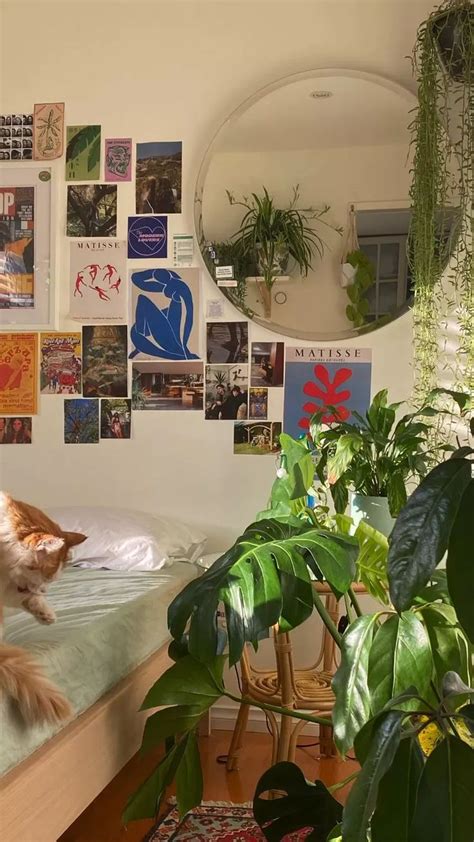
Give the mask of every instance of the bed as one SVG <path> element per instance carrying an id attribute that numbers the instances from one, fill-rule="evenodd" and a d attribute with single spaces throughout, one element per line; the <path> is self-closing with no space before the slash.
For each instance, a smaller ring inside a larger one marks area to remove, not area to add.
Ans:
<path id="1" fill-rule="evenodd" d="M 154 572 L 139 572 L 69 568 L 49 590 L 49 601 L 58 616 L 57 624 L 42 627 L 24 612 L 8 612 L 4 626 L 4 639 L 28 649 L 40 660 L 49 676 L 64 692 L 74 705 L 76 718 L 65 726 L 43 726 L 26 729 L 13 705 L 4 699 L 0 704 L 1 741 L 0 752 L 0 838 L 5 842 L 54 842 L 131 758 L 140 745 L 145 714 L 137 713 L 144 696 L 155 679 L 169 666 L 166 615 L 170 600 L 200 571 L 194 564 L 176 562 Z"/>

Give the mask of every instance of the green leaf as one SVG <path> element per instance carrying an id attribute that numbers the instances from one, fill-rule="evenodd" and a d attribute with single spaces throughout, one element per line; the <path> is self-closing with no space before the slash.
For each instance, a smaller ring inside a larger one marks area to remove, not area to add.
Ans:
<path id="1" fill-rule="evenodd" d="M 130 821 L 145 818 L 154 818 L 158 812 L 162 798 L 166 789 L 172 782 L 185 751 L 188 737 L 186 736 L 170 750 L 160 762 L 157 767 L 133 795 L 128 799 L 127 804 L 122 816 L 122 821 L 126 824 Z"/>
<path id="2" fill-rule="evenodd" d="M 379 786 L 376 808 L 371 823 L 371 842 L 408 842 L 409 830 L 415 806 L 417 788 L 424 764 L 422 753 L 415 739 L 403 739 L 399 744 L 391 766 L 381 780 Z"/>
<path id="3" fill-rule="evenodd" d="M 355 532 L 355 536 L 359 543 L 359 553 L 356 564 L 359 581 L 363 583 L 367 591 L 376 599 L 383 603 L 388 604 L 388 589 L 387 568 L 388 542 L 386 536 L 376 530 L 365 521 L 361 520 Z"/>
<path id="4" fill-rule="evenodd" d="M 392 765 L 400 742 L 401 732 L 401 721 L 405 714 L 399 711 L 390 711 L 380 716 L 373 728 L 370 747 L 359 774 L 354 783 L 347 800 L 343 815 L 342 834 L 344 842 L 367 842 L 367 832 L 370 820 L 376 806 L 380 782 Z"/>
<path id="5" fill-rule="evenodd" d="M 356 619 L 347 629 L 342 639 L 341 656 L 341 663 L 334 677 L 332 684 L 335 695 L 335 705 L 333 711 L 334 735 L 335 742 L 341 754 L 345 755 L 352 746 L 356 735 L 370 718 L 371 714 L 370 696 L 368 685 L 368 674 L 369 656 L 375 628 L 379 613 L 371 615 L 364 615 Z"/>
<path id="6" fill-rule="evenodd" d="M 393 517 L 397 517 L 403 507 L 407 501 L 407 494 L 403 476 L 399 471 L 393 470 L 389 474 L 387 484 L 387 494 L 390 513 Z"/>
<path id="7" fill-rule="evenodd" d="M 203 781 L 199 750 L 196 733 L 192 732 L 188 737 L 185 750 L 177 771 L 176 778 L 177 802 L 180 819 L 190 810 L 201 803 L 203 792 Z"/>
<path id="8" fill-rule="evenodd" d="M 342 842 L 342 825 L 338 823 L 332 830 L 327 838 L 327 842 Z"/>
<path id="9" fill-rule="evenodd" d="M 375 635 L 370 653 L 368 675 L 368 686 L 370 691 L 372 712 L 375 716 L 392 698 L 399 695 L 412 685 L 416 687 L 419 694 L 423 697 L 429 689 L 433 671 L 433 662 L 429 637 L 423 623 L 411 612 L 405 612 L 398 616 L 391 616 L 380 626 Z"/>
<path id="10" fill-rule="evenodd" d="M 440 686 L 446 672 L 452 670 L 459 674 L 464 681 L 469 682 L 469 650 L 467 642 L 460 628 L 455 610 L 451 605 L 432 603 L 424 606 L 421 613 L 430 639 L 438 687 Z"/>
<path id="11" fill-rule="evenodd" d="M 100 158 L 101 138 L 100 140 L 100 133 L 93 142 L 91 146 L 88 154 L 87 163 L 87 172 L 92 173 L 97 165 L 99 164 Z"/>
<path id="12" fill-rule="evenodd" d="M 474 643 L 474 565 L 473 561 L 474 551 L 474 480 L 471 480 L 467 486 L 462 498 L 449 539 L 448 554 L 446 567 L 449 592 L 458 617 L 471 642 Z"/>
<path id="13" fill-rule="evenodd" d="M 427 759 L 418 789 L 415 813 L 408 838 L 409 842 L 418 842 L 425 839 L 431 842 L 472 842 L 474 830 L 473 817 L 474 789 L 474 751 L 462 741 L 449 735 L 441 741 Z"/>
<path id="14" fill-rule="evenodd" d="M 314 828 L 314 833 L 307 839 L 324 840 L 342 816 L 342 806 L 330 793 L 321 781 L 316 781 L 314 784 L 306 780 L 302 772 L 295 764 L 288 762 L 280 762 L 266 771 L 257 784 L 253 806 L 255 818 L 266 838 L 270 842 L 278 842 L 288 834 L 307 827 Z M 261 795 L 270 791 L 286 793 L 280 797 L 262 799 Z"/>
<path id="15" fill-rule="evenodd" d="M 167 705 L 192 705 L 204 711 L 221 696 L 223 691 L 222 677 L 225 657 L 216 657 L 212 665 L 202 664 L 190 656 L 186 656 L 174 664 L 159 678 L 148 692 L 142 705 L 141 710 Z"/>
<path id="16" fill-rule="evenodd" d="M 143 736 L 141 750 L 143 754 L 159 745 L 169 737 L 190 731 L 197 726 L 203 714 L 202 707 L 187 705 L 179 705 L 165 708 L 148 717 L 146 721 Z"/>
<path id="17" fill-rule="evenodd" d="M 408 608 L 420 589 L 426 585 L 432 573 L 447 549 L 449 537 L 464 491 L 470 481 L 471 467 L 467 460 L 458 459 L 445 462 L 433 469 L 413 493 L 398 517 L 389 540 L 388 568 L 391 600 L 398 612 Z"/>
<path id="18" fill-rule="evenodd" d="M 328 473 L 328 480 L 330 484 L 334 484 L 344 474 L 351 462 L 355 454 L 361 448 L 362 442 L 359 434 L 355 433 L 348 433 L 341 436 L 337 443 L 336 449 L 334 454 L 328 461 L 327 467 Z"/>

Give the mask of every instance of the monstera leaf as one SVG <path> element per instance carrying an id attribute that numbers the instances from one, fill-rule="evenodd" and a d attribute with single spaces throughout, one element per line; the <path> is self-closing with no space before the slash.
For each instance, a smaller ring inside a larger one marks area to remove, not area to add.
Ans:
<path id="1" fill-rule="evenodd" d="M 256 646 L 260 638 L 267 633 L 269 628 L 278 623 L 282 630 L 291 630 L 309 617 L 313 609 L 313 588 L 309 571 L 318 578 L 324 578 L 339 593 L 346 593 L 354 578 L 358 544 L 356 539 L 310 527 L 304 523 L 296 526 L 273 519 L 267 519 L 251 525 L 232 547 L 200 578 L 188 584 L 169 606 L 168 624 L 174 639 L 181 639 L 189 622 L 188 652 L 197 659 L 206 662 L 215 658 L 218 644 L 217 611 L 219 603 L 223 603 L 226 615 L 230 665 L 236 663 L 240 657 L 245 643 L 250 642 Z"/>

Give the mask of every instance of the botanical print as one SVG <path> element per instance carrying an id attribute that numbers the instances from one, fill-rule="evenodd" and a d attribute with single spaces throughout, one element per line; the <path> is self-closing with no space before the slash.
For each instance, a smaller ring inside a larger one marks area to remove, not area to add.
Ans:
<path id="1" fill-rule="evenodd" d="M 101 399 L 100 432 L 101 439 L 130 439 L 131 435 L 131 399 Z"/>
<path id="2" fill-rule="evenodd" d="M 147 217 L 133 216 L 128 218 L 128 259 L 136 259 L 167 258 L 167 216 L 151 216 Z"/>
<path id="3" fill-rule="evenodd" d="M 0 417 L 0 445 L 5 444 L 31 444 L 32 440 L 32 417 L 14 417 L 12 418 Z"/>
<path id="4" fill-rule="evenodd" d="M 9 187 L 0 187 L 0 309 L 33 308 L 35 303 L 34 276 L 35 192 L 33 186 L 13 186 Z"/>
<path id="5" fill-rule="evenodd" d="M 97 125 L 84 125 L 80 126 L 66 126 L 66 181 L 84 181 L 99 180 L 100 174 L 101 127 Z"/>
<path id="6" fill-rule="evenodd" d="M 363 415 L 369 407 L 371 386 L 371 349 L 328 347 L 307 347 L 303 348 L 286 348 L 284 408 L 284 431 L 294 437 L 298 437 L 309 429 L 311 415 L 329 406 L 328 412 L 322 418 L 323 422 L 346 421 L 350 423 L 352 411 Z"/>
<path id="7" fill-rule="evenodd" d="M 117 220 L 117 186 L 108 184 L 99 184 L 95 185 L 87 185 L 67 186 L 67 224 L 66 235 L 72 237 L 115 237 Z"/>
<path id="8" fill-rule="evenodd" d="M 209 420 L 235 420 L 246 419 L 248 415 L 248 365 L 208 365 L 205 371 L 206 388 L 205 393 L 205 418 Z"/>
<path id="9" fill-rule="evenodd" d="M 254 387 L 249 389 L 249 418 L 254 419 L 260 419 L 264 420 L 267 419 L 268 409 L 268 389 L 266 388 Z"/>
<path id="10" fill-rule="evenodd" d="M 33 126 L 33 158 L 36 160 L 51 160 L 61 157 L 63 153 L 64 139 L 64 103 L 42 103 L 34 105 Z"/>
<path id="11" fill-rule="evenodd" d="M 207 363 L 244 363 L 248 362 L 248 322 L 207 322 Z"/>
<path id="12" fill-rule="evenodd" d="M 182 157 L 182 142 L 150 142 L 137 144 L 136 167 L 136 214 L 150 214 L 159 213 L 170 214 L 181 213 Z"/>
<path id="13" fill-rule="evenodd" d="M 106 239 L 104 240 L 74 241 L 70 243 L 69 299 L 70 303 L 69 314 L 71 318 L 84 321 L 105 320 L 125 321 L 127 316 L 126 246 L 125 241 Z"/>
<path id="14" fill-rule="evenodd" d="M 0 414 L 17 415 L 34 415 L 37 411 L 38 350 L 38 335 L 34 333 L 5 333 L 0 335 Z"/>
<path id="15" fill-rule="evenodd" d="M 133 409 L 140 410 L 203 410 L 204 400 L 204 385 L 203 362 L 159 363 L 135 363 L 132 368 L 132 391 Z"/>
<path id="16" fill-rule="evenodd" d="M 81 393 L 81 371 L 82 367 L 81 354 L 82 337 L 80 332 L 50 332 L 40 334 L 40 394 L 49 394 L 72 395 Z"/>
<path id="17" fill-rule="evenodd" d="M 88 397 L 96 396 L 113 397 L 126 397 L 128 392 L 127 383 L 127 325 L 122 325 L 83 326 L 83 396 Z"/>
<path id="18" fill-rule="evenodd" d="M 33 156 L 33 114 L 10 114 L 8 115 L 0 115 L 0 161 L 15 160 L 31 160 Z"/>
<path id="19" fill-rule="evenodd" d="M 281 448 L 279 440 L 282 426 L 280 422 L 247 422 L 234 424 L 234 454 L 241 455 L 266 455 L 279 453 Z"/>
<path id="20" fill-rule="evenodd" d="M 131 138 L 107 138 L 105 141 L 105 157 L 104 180 L 107 182 L 126 182 L 131 180 L 132 152 L 132 142 Z"/>
<path id="21" fill-rule="evenodd" d="M 284 370 L 284 343 L 280 342 L 254 342 L 251 346 L 251 386 L 264 386 L 281 387 L 283 384 Z"/>
<path id="22" fill-rule="evenodd" d="M 200 318 L 200 292 L 199 288 L 200 274 L 199 269 L 184 269 L 179 271 L 152 268 L 130 272 L 132 308 L 130 337 L 132 348 L 130 358 L 142 359 L 187 360 L 199 358 Z"/>
<path id="23" fill-rule="evenodd" d="M 96 399 L 89 399 L 80 398 L 76 399 L 64 399 L 64 438 L 65 444 L 90 444 L 99 442 L 99 401 Z"/>

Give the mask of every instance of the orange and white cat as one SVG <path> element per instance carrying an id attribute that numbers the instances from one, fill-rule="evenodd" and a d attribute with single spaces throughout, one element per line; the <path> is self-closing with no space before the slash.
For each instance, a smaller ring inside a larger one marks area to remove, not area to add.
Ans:
<path id="1" fill-rule="evenodd" d="M 57 618 L 45 598 L 47 586 L 59 576 L 67 560 L 70 549 L 86 540 L 86 536 L 78 533 L 64 531 L 37 508 L 13 499 L 8 495 L 0 491 L 0 613 L 2 606 L 20 607 L 29 612 L 41 623 L 52 623 Z M 17 701 L 24 718 L 29 722 L 57 721 L 67 718 L 72 712 L 69 702 L 47 679 L 34 659 L 24 650 L 18 647 L 0 643 L 0 686 Z"/>

